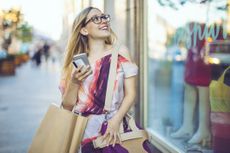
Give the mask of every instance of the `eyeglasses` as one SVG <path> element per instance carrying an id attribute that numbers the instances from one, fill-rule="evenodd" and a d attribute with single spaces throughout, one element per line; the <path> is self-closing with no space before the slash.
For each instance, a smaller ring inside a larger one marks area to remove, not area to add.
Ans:
<path id="1" fill-rule="evenodd" d="M 96 24 L 100 24 L 102 21 L 103 20 L 107 22 L 110 22 L 111 19 L 109 14 L 103 14 L 100 16 L 95 16 L 91 17 L 87 22 L 86 21 L 84 25 L 86 25 L 90 22 L 92 21 L 92 22 Z"/>

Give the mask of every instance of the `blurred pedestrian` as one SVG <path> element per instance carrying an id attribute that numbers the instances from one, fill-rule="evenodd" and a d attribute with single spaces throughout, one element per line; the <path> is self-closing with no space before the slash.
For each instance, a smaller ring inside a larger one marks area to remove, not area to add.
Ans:
<path id="1" fill-rule="evenodd" d="M 45 58 L 46 63 L 47 63 L 50 55 L 50 46 L 46 41 L 43 46 L 43 51 Z"/>
<path id="2" fill-rule="evenodd" d="M 125 115 L 134 103 L 136 92 L 136 76 L 138 72 L 138 67 L 131 61 L 129 52 L 127 48 L 123 46 L 121 46 L 118 52 L 119 53 L 116 79 L 116 84 L 114 89 L 111 112 L 108 115 L 108 120 L 105 120 L 105 114 L 104 107 L 110 64 L 111 54 L 114 48 L 116 37 L 110 26 L 110 16 L 93 7 L 88 7 L 81 12 L 75 19 L 72 28 L 72 32 L 67 47 L 60 86 L 63 99 L 62 104 L 65 109 L 71 110 L 74 108 L 74 113 L 80 113 L 84 116 L 90 116 L 81 145 L 81 148 L 80 152 L 85 153 L 113 153 L 128 152 L 118 143 L 115 144 L 116 140 L 120 140 L 119 129 L 121 123 Z M 87 53 L 90 66 L 81 66 L 75 69 L 72 64 L 72 59 L 74 55 L 80 53 Z M 109 138 L 108 144 L 113 144 L 101 149 L 95 149 L 92 142 L 95 139 L 102 134 L 105 138 Z M 150 152 L 149 148 L 145 146 L 146 151 Z"/>
<path id="3" fill-rule="evenodd" d="M 37 48 L 37 49 L 34 54 L 32 58 L 32 61 L 35 62 L 36 66 L 40 66 L 41 62 L 42 50 L 42 48 Z"/>

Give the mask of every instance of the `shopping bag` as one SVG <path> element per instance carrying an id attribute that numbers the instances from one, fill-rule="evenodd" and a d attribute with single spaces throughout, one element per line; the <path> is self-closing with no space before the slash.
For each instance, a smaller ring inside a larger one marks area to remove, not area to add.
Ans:
<path id="1" fill-rule="evenodd" d="M 212 112 L 211 115 L 211 122 L 212 138 L 213 143 L 212 144 L 213 152 L 216 153 L 229 153 L 230 151 L 230 111 L 229 113 L 225 112 L 224 113 L 220 112 Z"/>
<path id="2" fill-rule="evenodd" d="M 230 70 L 229 66 L 223 73 L 217 81 L 213 80 L 210 85 L 210 93 L 211 113 L 211 127 L 213 139 L 213 152 L 216 153 L 229 153 L 230 147 L 230 86 L 226 85 L 224 82 L 225 75 L 228 70 Z"/>
<path id="3" fill-rule="evenodd" d="M 51 104 L 36 133 L 34 137 L 31 145 L 28 152 L 31 153 L 75 153 L 78 151 L 84 132 L 87 122 L 88 118 L 80 115 L 74 114 L 73 112 L 63 109 L 55 104 Z"/>
<path id="4" fill-rule="evenodd" d="M 224 82 L 224 78 L 227 71 L 230 70 L 230 67 L 228 67 L 223 73 L 217 81 L 216 80 L 212 80 L 209 87 L 210 89 L 210 95 L 211 111 L 214 112 L 230 112 L 230 86 L 226 85 Z"/>
<path id="5" fill-rule="evenodd" d="M 140 129 L 137 127 L 134 119 L 131 115 L 127 114 L 126 113 L 125 120 L 127 121 L 128 131 L 125 132 L 124 127 L 124 121 L 121 123 L 119 132 L 120 134 L 120 139 L 122 143 L 120 145 L 128 151 L 128 152 L 133 153 L 147 153 L 143 145 L 146 140 L 148 140 L 148 134 L 146 130 Z M 93 140 L 94 149 L 95 148 L 102 148 L 106 147 L 106 142 L 107 142 L 109 138 L 107 136 L 107 138 L 104 142 L 103 140 L 103 136 L 100 136 L 96 138 L 98 139 Z M 116 143 L 120 143 L 118 139 Z M 112 141 L 110 145 L 114 142 Z"/>

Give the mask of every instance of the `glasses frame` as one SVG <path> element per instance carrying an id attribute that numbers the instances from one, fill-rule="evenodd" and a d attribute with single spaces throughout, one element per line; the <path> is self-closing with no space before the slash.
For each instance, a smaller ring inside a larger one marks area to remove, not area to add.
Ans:
<path id="1" fill-rule="evenodd" d="M 92 21 L 92 22 L 96 24 L 99 24 L 103 21 L 101 20 L 106 20 L 106 22 L 110 22 L 111 18 L 109 14 L 103 14 L 99 16 L 96 15 L 92 17 L 87 21 L 86 21 L 84 25 L 86 26 L 88 23 Z M 99 17 L 100 21 L 99 22 L 95 22 L 94 19 L 95 21 L 95 17 Z M 107 19 L 105 19 L 106 16 Z"/>

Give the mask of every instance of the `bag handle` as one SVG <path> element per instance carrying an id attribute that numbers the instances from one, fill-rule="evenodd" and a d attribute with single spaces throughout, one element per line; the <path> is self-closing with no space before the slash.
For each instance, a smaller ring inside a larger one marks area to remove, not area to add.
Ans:
<path id="1" fill-rule="evenodd" d="M 114 50 L 113 50 L 111 59 L 110 63 L 110 67 L 108 79 L 106 94 L 105 102 L 104 106 L 104 110 L 107 112 L 109 112 L 111 109 L 113 94 L 114 87 L 115 83 L 116 73 L 117 65 L 118 55 L 118 51 L 120 47 L 120 44 L 117 42 L 115 45 Z"/>
<path id="2" fill-rule="evenodd" d="M 128 123 L 127 123 L 130 129 L 134 132 L 135 131 L 139 131 L 138 127 L 136 126 L 134 118 L 130 115 L 131 114 L 126 113 L 125 118 L 126 118 Z M 120 133 L 124 133 L 124 129 L 123 124 L 124 123 L 120 124 L 120 128 L 119 131 Z"/>
<path id="3" fill-rule="evenodd" d="M 121 133 L 120 137 L 122 142 L 135 139 L 141 139 L 145 140 L 148 139 L 148 133 L 144 130 L 141 130 L 133 132 Z M 107 144 L 106 141 L 102 141 L 103 139 L 103 137 L 101 136 L 96 139 L 94 140 L 93 141 L 94 148 L 102 148 L 106 147 Z M 117 140 L 116 143 L 119 143 L 119 140 Z"/>
<path id="4" fill-rule="evenodd" d="M 115 83 L 116 72 L 118 57 L 118 51 L 120 47 L 121 46 L 117 43 L 114 48 L 111 59 L 109 74 L 107 87 L 106 94 L 104 109 L 107 113 L 110 111 L 112 102 L 113 92 L 114 87 Z M 132 131 L 133 132 L 124 133 L 124 128 L 122 123 L 121 122 L 119 131 L 121 134 L 121 139 L 122 143 L 124 141 L 140 138 L 148 139 L 148 135 L 146 131 L 144 130 L 139 130 L 136 125 L 134 119 L 130 114 L 126 113 L 125 117 L 128 118 L 128 125 Z M 93 140 L 94 149 L 95 148 L 102 148 L 106 146 L 106 141 L 102 141 L 103 137 L 104 136 L 100 136 Z"/>
<path id="5" fill-rule="evenodd" d="M 224 79 L 225 75 L 230 68 L 230 66 L 226 68 L 219 79 L 218 80 L 223 83 L 224 81 Z"/>
<path id="6" fill-rule="evenodd" d="M 118 42 L 115 44 L 114 51 L 113 49 L 111 60 L 109 73 L 108 80 L 106 95 L 104 109 L 107 113 L 110 111 L 112 103 L 113 93 L 115 83 L 116 73 L 118 58 L 118 51 L 120 47 L 120 45 Z M 133 131 L 137 131 L 139 130 L 136 126 L 134 118 L 129 114 L 127 112 L 125 116 L 128 120 L 128 124 L 131 130 Z M 121 124 L 119 129 L 120 133 L 124 133 L 124 129 L 122 124 Z"/>

